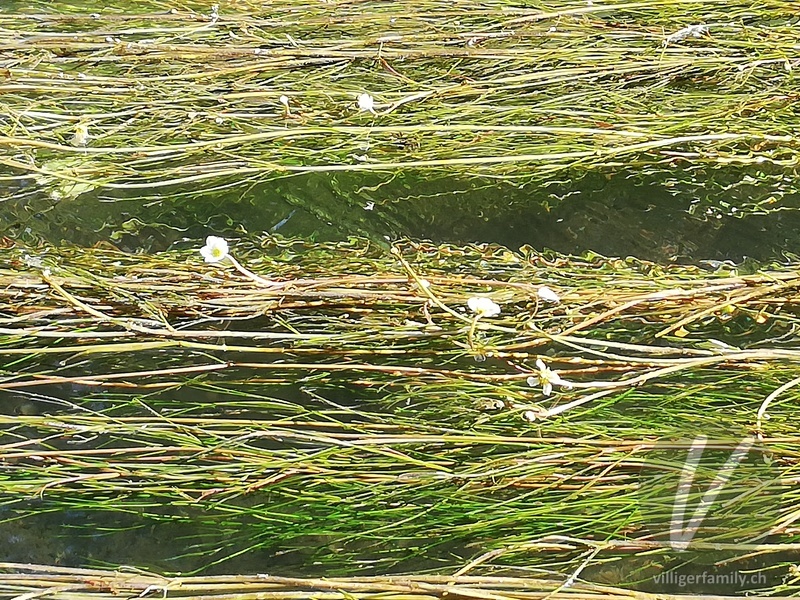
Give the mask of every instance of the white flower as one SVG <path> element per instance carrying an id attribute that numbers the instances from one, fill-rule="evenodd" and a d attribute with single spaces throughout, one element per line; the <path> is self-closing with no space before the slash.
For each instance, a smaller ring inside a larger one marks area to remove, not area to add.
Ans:
<path id="1" fill-rule="evenodd" d="M 362 93 L 357 97 L 358 106 L 361 111 L 367 111 L 376 114 L 374 107 L 374 99 L 370 94 L 366 93 Z"/>
<path id="2" fill-rule="evenodd" d="M 547 302 L 554 303 L 560 303 L 560 297 L 552 290 L 549 287 L 543 286 L 538 289 L 537 293 L 540 299 Z"/>
<path id="3" fill-rule="evenodd" d="M 557 373 L 549 368 L 541 359 L 537 359 L 536 364 L 539 371 L 536 376 L 527 377 L 527 383 L 532 386 L 541 385 L 543 394 L 549 396 L 552 392 L 554 384 L 564 387 L 570 387 L 569 383 L 564 381 Z"/>
<path id="4" fill-rule="evenodd" d="M 290 100 L 288 96 L 284 95 L 279 96 L 279 101 L 284 107 L 284 115 L 288 117 L 289 116 L 291 116 L 291 110 L 289 104 Z"/>
<path id="5" fill-rule="evenodd" d="M 667 46 L 672 43 L 680 42 L 690 37 L 699 38 L 708 33 L 708 26 L 704 24 L 697 24 L 693 25 L 690 25 L 679 30 L 668 36 L 663 42 L 663 46 Z"/>
<path id="6" fill-rule="evenodd" d="M 522 415 L 522 417 L 526 420 L 530 422 L 533 422 L 537 421 L 538 416 L 536 412 L 532 410 L 526 410 Z"/>
<path id="7" fill-rule="evenodd" d="M 500 306 L 489 298 L 485 297 L 470 297 L 467 302 L 467 306 L 479 317 L 492 317 L 498 315 L 501 311 Z"/>
<path id="8" fill-rule="evenodd" d="M 87 125 L 83 123 L 78 123 L 80 124 L 76 125 L 74 133 L 70 141 L 73 146 L 78 147 L 86 146 L 90 138 L 89 131 Z"/>
<path id="9" fill-rule="evenodd" d="M 228 255 L 228 242 L 223 238 L 215 236 L 208 236 L 206 240 L 206 245 L 199 250 L 207 263 L 218 263 L 225 259 Z"/>

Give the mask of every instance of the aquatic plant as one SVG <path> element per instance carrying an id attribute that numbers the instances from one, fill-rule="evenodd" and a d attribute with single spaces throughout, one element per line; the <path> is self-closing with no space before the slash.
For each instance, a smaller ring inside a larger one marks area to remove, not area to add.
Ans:
<path id="1" fill-rule="evenodd" d="M 217 263 L 222 261 L 229 257 L 229 251 L 227 241 L 223 238 L 216 236 L 208 236 L 206 240 L 206 245 L 201 248 L 200 252 L 204 259 L 208 263 Z"/>
<path id="2" fill-rule="evenodd" d="M 795 127 L 796 81 L 796 6 L 786 0 L 761 2 L 660 0 L 646 3 L 557 1 L 526 6 L 506 0 L 481 4 L 435 0 L 382 4 L 334 2 L 227 3 L 214 12 L 206 2 L 186 2 L 165 12 L 162 3 L 115 1 L 92 13 L 76 0 L 60 0 L 0 14 L 4 55 L 0 63 L 5 118 L 0 121 L 0 162 L 7 170 L 1 180 L 20 187 L 11 195 L 26 198 L 43 191 L 60 200 L 93 191 L 113 200 L 191 188 L 193 193 L 237 187 L 244 193 L 256 184 L 301 173 L 376 173 L 386 182 L 402 173 L 422 173 L 424 177 L 490 178 L 498 184 L 547 186 L 593 173 L 644 178 L 695 201 L 697 214 L 763 213 L 793 206 L 799 148 Z"/>
<path id="3" fill-rule="evenodd" d="M 571 384 L 563 380 L 558 373 L 549 368 L 540 358 L 537 358 L 535 363 L 538 370 L 537 376 L 528 377 L 527 381 L 530 386 L 542 385 L 542 393 L 546 396 L 551 396 L 554 384 L 555 385 L 569 388 Z"/>
<path id="4" fill-rule="evenodd" d="M 157 524 L 181 528 L 182 551 L 166 556 L 147 555 L 147 564 L 160 570 L 188 571 L 270 563 L 273 574 L 311 568 L 326 574 L 425 572 L 472 574 L 531 573 L 558 582 L 549 589 L 573 590 L 573 582 L 605 580 L 617 566 L 628 564 L 618 585 L 646 587 L 653 574 L 676 568 L 674 548 L 656 525 L 668 522 L 675 478 L 698 436 L 709 439 L 708 451 L 726 454 L 743 438 L 751 439 L 752 459 L 712 522 L 691 543 L 697 554 L 769 574 L 761 589 L 779 590 L 797 549 L 795 472 L 797 442 L 793 414 L 800 374 L 793 340 L 799 279 L 794 263 L 743 273 L 586 256 L 570 257 L 486 246 L 458 247 L 402 242 L 389 251 L 362 239 L 327 245 L 266 237 L 234 242 L 243 268 L 281 283 L 272 287 L 202 260 L 194 247 L 146 256 L 105 248 L 8 246 L 0 279 L 4 301 L 1 390 L 25 409 L 2 416 L 0 488 L 6 524 L 79 510 L 83 529 L 133 529 Z M 468 298 L 490 295 L 503 303 L 503 311 L 490 319 L 475 319 L 464 308 Z M 538 291 L 544 284 L 558 292 L 561 303 L 542 303 Z M 106 552 L 104 561 L 125 562 L 125 556 Z M 527 385 L 532 376 L 543 390 Z"/>
<path id="5" fill-rule="evenodd" d="M 501 311 L 500 307 L 493 301 L 489 298 L 485 297 L 474 296 L 467 300 L 467 306 L 475 313 L 477 317 L 485 317 L 490 318 L 499 315 Z"/>

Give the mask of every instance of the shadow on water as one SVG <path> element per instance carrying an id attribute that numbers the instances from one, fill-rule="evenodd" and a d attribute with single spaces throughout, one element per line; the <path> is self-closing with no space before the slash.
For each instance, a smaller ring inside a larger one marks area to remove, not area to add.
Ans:
<path id="1" fill-rule="evenodd" d="M 377 175 L 311 174 L 257 184 L 243 191 L 236 189 L 196 195 L 190 190 L 174 189 L 146 195 L 127 196 L 120 192 L 92 192 L 56 202 L 36 191 L 7 190 L 3 195 L 10 198 L 0 205 L 0 224 L 9 236 L 33 240 L 66 241 L 86 245 L 107 241 L 126 251 L 158 251 L 181 239 L 200 240 L 211 232 L 232 237 L 248 233 L 271 232 L 317 240 L 336 240 L 356 234 L 385 242 L 402 237 L 461 244 L 493 242 L 515 249 L 523 245 L 573 254 L 591 251 L 607 256 L 629 256 L 663 262 L 781 260 L 784 252 L 796 248 L 800 223 L 800 198 L 786 197 L 775 203 L 749 204 L 746 189 L 734 193 L 716 192 L 700 197 L 701 183 L 690 188 L 670 186 L 632 173 L 621 172 L 611 176 L 588 174 L 573 182 L 554 182 L 545 188 L 521 187 L 491 180 L 430 178 L 417 174 L 387 178 Z"/>

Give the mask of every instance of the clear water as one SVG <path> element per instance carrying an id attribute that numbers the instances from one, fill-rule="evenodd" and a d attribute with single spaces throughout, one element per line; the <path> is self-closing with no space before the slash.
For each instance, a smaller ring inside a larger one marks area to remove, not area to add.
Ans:
<path id="1" fill-rule="evenodd" d="M 676 191 L 657 181 L 644 181 L 624 171 L 610 177 L 589 175 L 544 189 L 528 186 L 520 188 L 490 180 L 460 180 L 414 174 L 394 178 L 309 174 L 278 180 L 244 191 L 235 190 L 197 197 L 191 190 L 172 190 L 170 195 L 90 193 L 57 203 L 33 189 L 25 193 L 7 187 L 2 195 L 10 199 L 0 204 L 0 225 L 7 235 L 26 240 L 66 241 L 86 245 L 108 242 L 126 251 L 158 251 L 184 239 L 201 240 L 211 232 L 231 237 L 262 232 L 320 240 L 344 239 L 355 234 L 383 242 L 404 237 L 462 244 L 490 242 L 516 249 L 524 245 L 578 255 L 591 251 L 606 256 L 630 256 L 666 263 L 694 263 L 702 261 L 780 261 L 797 251 L 800 228 L 800 199 L 784 198 L 780 211 L 742 213 L 722 195 L 700 204 L 693 190 Z"/>
<path id="2" fill-rule="evenodd" d="M 562 182 L 542 188 L 495 180 L 461 179 L 411 172 L 398 177 L 311 174 L 276 180 L 253 187 L 199 195 L 190 188 L 126 193 L 97 190 L 57 203 L 29 180 L 0 179 L 0 231 L 7 237 L 34 244 L 41 240 L 89 245 L 107 243 L 129 252 L 196 246 L 210 233 L 230 237 L 265 232 L 316 240 L 335 240 L 357 235 L 385 243 L 404 237 L 462 244 L 495 243 L 514 249 L 524 245 L 576 255 L 593 252 L 608 256 L 631 256 L 665 263 L 778 262 L 794 257 L 800 236 L 800 198 L 783 197 L 780 211 L 736 209 L 748 205 L 748 186 L 738 186 L 734 191 L 703 194 L 704 180 L 695 175 L 693 187 L 677 188 L 624 168 L 615 174 L 564 174 Z M 88 513 L 77 504 L 73 510 L 49 512 L 46 496 L 0 506 L 0 561 L 51 563 L 70 566 L 125 563 L 167 572 L 193 572 L 221 558 L 209 550 L 208 541 L 218 534 L 200 509 L 161 507 L 162 516 L 180 519 L 143 519 L 140 514 Z M 305 550 L 275 548 L 268 543 L 254 549 L 234 540 L 225 555 L 243 553 L 209 568 L 207 572 L 236 573 L 309 574 Z M 59 414 L 70 403 L 80 402 L 100 411 L 109 410 L 106 398 L 92 399 L 90 390 L 72 387 L 0 393 L 0 415 Z M 623 583 L 630 580 L 630 574 L 649 565 L 623 561 L 613 568 L 591 569 L 585 573 L 600 582 Z M 442 557 L 469 559 L 474 550 L 452 546 L 437 549 Z M 302 401 L 299 389 L 283 387 L 264 391 L 292 402 Z M 709 181 L 744 179 L 747 174 L 733 169 L 723 173 L 705 173 Z M 434 568 L 436 556 L 404 563 L 403 570 Z M 199 401 L 195 389 L 175 399 Z M 308 546 L 329 541 L 308 535 Z M 344 387 L 340 402 L 357 393 Z M 223 399 L 208 397 L 204 401 L 224 406 Z M 16 518 L 28 511 L 37 513 L 34 517 Z M 682 591 L 668 584 L 661 589 Z M 265 501 L 256 495 L 248 501 Z M 719 585 L 708 590 L 721 593 Z"/>
<path id="3" fill-rule="evenodd" d="M 246 192 L 198 197 L 179 189 L 173 197 L 115 197 L 105 194 L 88 194 L 57 204 L 31 190 L 24 200 L 12 199 L 0 205 L 6 235 L 31 242 L 41 239 L 82 244 L 110 243 L 126 251 L 157 251 L 175 246 L 196 247 L 207 233 L 219 233 L 230 237 L 273 230 L 276 234 L 316 239 L 342 239 L 355 234 L 386 242 L 403 237 L 467 244 L 489 242 L 517 248 L 524 244 L 576 254 L 595 252 L 610 256 L 635 256 L 665 263 L 783 261 L 794 250 L 800 226 L 800 213 L 788 211 L 767 215 L 693 214 L 691 195 L 673 195 L 655 182 L 645 184 L 622 174 L 613 178 L 586 177 L 555 190 L 521 189 L 491 181 L 427 180 L 420 176 L 394 179 L 375 188 L 380 181 L 313 175 L 281 180 Z M 244 520 L 226 526 L 227 547 L 215 553 L 219 532 L 201 508 L 144 507 L 141 511 L 150 515 L 88 512 L 77 504 L 72 510 L 50 510 L 46 496 L 0 506 L 0 560 L 67 565 L 130 564 L 162 572 L 253 573 L 303 575 L 320 568 L 309 548 L 331 544 L 331 539 L 310 534 L 291 547 L 265 540 L 254 548 Z M 68 387 L 0 393 L 0 411 L 4 414 L 60 414 L 71 402 L 114 413 L 104 395 L 92 400 L 91 389 Z M 598 582 L 627 583 L 641 576 L 640 588 L 661 591 L 682 591 L 675 582 L 655 585 L 648 575 L 654 567 L 637 558 L 587 570 L 586 576 Z M 394 570 L 436 569 L 437 560 L 468 562 L 475 552 L 467 545 L 444 545 L 420 558 L 405 561 Z M 198 398 L 196 390 L 177 391 L 172 400 L 224 407 L 222 397 Z M 303 402 L 299 389 L 280 387 L 263 392 L 291 402 Z M 233 413 L 242 418 L 268 418 L 267 412 L 245 413 L 239 406 Z M 345 402 L 359 393 L 344 386 L 339 401 Z M 270 503 L 269 497 L 254 494 L 246 501 Z M 723 586 L 714 583 L 707 590 L 719 594 Z M 392 571 L 378 564 L 374 572 Z M 34 517 L 17 518 L 29 511 Z M 681 573 L 693 573 L 691 565 Z"/>

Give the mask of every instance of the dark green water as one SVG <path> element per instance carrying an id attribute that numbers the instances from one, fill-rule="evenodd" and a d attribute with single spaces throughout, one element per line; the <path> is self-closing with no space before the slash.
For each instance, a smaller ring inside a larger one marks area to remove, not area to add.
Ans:
<path id="1" fill-rule="evenodd" d="M 389 175 L 310 174 L 200 194 L 189 188 L 141 190 L 134 194 L 99 189 L 57 202 L 21 173 L 0 172 L 0 230 L 4 236 L 34 245 L 39 241 L 85 245 L 110 244 L 128 252 L 152 252 L 175 247 L 198 247 L 209 233 L 232 238 L 265 232 L 314 240 L 334 240 L 361 235 L 385 244 L 404 237 L 462 244 L 495 243 L 514 249 L 524 245 L 578 255 L 593 252 L 608 256 L 631 256 L 661 262 L 716 264 L 723 261 L 753 265 L 794 258 L 800 239 L 800 197 L 782 196 L 779 210 L 765 200 L 756 173 L 736 169 L 675 173 L 674 181 L 649 177 L 633 167 L 605 173 L 564 173 L 545 188 L 496 179 L 458 179 L 418 172 Z M 261 525 L 256 521 L 221 519 L 199 508 L 142 503 L 126 514 L 85 509 L 78 500 L 66 511 L 43 496 L 0 504 L 0 560 L 68 565 L 131 564 L 167 572 L 254 573 L 307 575 L 326 570 L 313 548 L 326 548 L 330 556 L 340 550 L 327 535 L 315 533 L 313 515 L 285 515 L 287 539 L 296 531 L 309 531 L 290 543 L 265 533 L 259 538 L 248 533 Z M 14 415 L 57 415 L 79 406 L 114 416 L 114 397 L 76 386 L 5 393 L 0 398 L 0 413 Z M 441 565 L 466 564 L 476 553 L 468 544 L 442 544 L 413 549 L 414 540 L 396 550 L 407 557 L 399 566 L 370 562 L 370 547 L 350 546 L 347 550 L 364 554 L 363 573 L 436 569 Z M 257 419 L 273 416 L 268 408 L 245 408 L 220 395 L 185 388 L 150 404 L 168 411 L 170 401 L 197 408 L 197 414 L 207 414 L 209 404 L 222 414 Z M 687 590 L 677 581 L 653 584 L 650 563 L 637 558 L 586 571 L 586 577 L 602 582 L 631 584 L 641 579 L 640 588 L 679 592 Z M 297 387 L 264 388 L 263 393 L 290 403 L 310 402 Z M 344 382 L 332 400 L 346 404 L 365 400 Z M 242 502 L 270 506 L 269 494 L 254 494 Z M 772 180 L 797 176 L 790 168 L 771 172 Z M 714 584 L 706 589 L 717 593 L 739 589 Z M 688 575 L 701 568 L 688 565 L 680 574 Z M 26 8 L 22 1 L 9 8 Z"/>
<path id="2" fill-rule="evenodd" d="M 463 244 L 490 242 L 516 249 L 523 245 L 573 254 L 591 251 L 607 256 L 631 256 L 659 262 L 695 263 L 702 261 L 780 261 L 796 251 L 800 237 L 800 198 L 784 198 L 779 211 L 746 207 L 746 198 L 730 198 L 721 192 L 701 199 L 696 189 L 675 189 L 626 171 L 609 176 L 588 175 L 543 189 L 487 180 L 428 179 L 419 173 L 395 177 L 309 174 L 275 181 L 244 190 L 227 190 L 198 196 L 185 189 L 128 195 L 92 192 L 57 203 L 35 189 L 8 188 L 4 195 L 10 198 L 0 206 L 0 225 L 7 235 L 30 241 L 42 238 L 53 242 L 66 241 L 87 245 L 106 241 L 126 251 L 158 251 L 182 240 L 201 240 L 210 233 L 234 237 L 249 233 L 274 232 L 281 235 L 321 240 L 344 239 L 354 234 L 384 241 L 405 237 Z M 731 178 L 744 176 L 732 171 Z"/>
<path id="3" fill-rule="evenodd" d="M 498 243 L 514 250 L 524 245 L 578 255 L 593 252 L 608 256 L 631 256 L 663 263 L 697 263 L 712 267 L 720 262 L 745 263 L 743 270 L 794 257 L 800 238 L 800 199 L 783 197 L 780 211 L 748 204 L 748 185 L 733 186 L 729 192 L 720 192 L 720 180 L 743 181 L 748 174 L 736 170 L 710 174 L 707 193 L 703 181 L 676 174 L 677 186 L 639 174 L 634 169 L 608 174 L 564 174 L 563 181 L 544 188 L 496 180 L 432 177 L 425 173 L 362 176 L 311 174 L 200 194 L 191 189 L 144 190 L 137 194 L 96 190 L 56 202 L 32 181 L 9 174 L 0 183 L 0 227 L 5 236 L 34 245 L 40 241 L 84 245 L 109 244 L 128 252 L 154 252 L 174 247 L 198 248 L 209 233 L 232 238 L 265 232 L 313 240 L 340 240 L 359 235 L 387 245 L 401 237 L 459 244 Z M 315 526 L 313 514 L 281 515 L 283 526 L 268 527 L 257 517 L 223 518 L 197 506 L 163 506 L 157 502 L 132 504 L 127 512 L 87 510 L 78 497 L 71 506 L 51 503 L 46 495 L 0 504 L 0 560 L 68 565 L 130 564 L 162 572 L 253 573 L 308 575 L 326 571 L 326 563 L 344 551 L 364 558 L 357 565 L 363 573 L 430 571 L 470 562 L 477 551 L 467 542 L 408 541 L 395 547 L 396 563 L 382 546 L 383 559 L 372 561 L 376 546 L 354 542 L 343 545 Z M 0 395 L 1 413 L 52 415 L 88 409 L 112 416 L 116 414 L 113 395 L 66 387 L 46 390 L 24 390 Z M 595 581 L 633 585 L 645 590 L 686 592 L 681 578 L 653 582 L 654 565 L 638 557 L 587 570 L 585 575 Z M 268 407 L 229 405 L 230 399 L 186 388 L 159 402 L 148 397 L 149 405 L 168 411 L 171 402 L 206 415 L 210 405 L 237 418 L 267 419 L 274 416 Z M 310 402 L 298 387 L 282 386 L 261 391 L 296 406 Z M 275 499 L 266 494 L 253 494 L 241 501 L 268 518 Z M 344 404 L 365 399 L 344 381 L 332 400 Z M 737 582 L 725 587 L 716 582 L 706 588 L 716 593 L 739 590 Z M 687 564 L 673 572 L 688 576 L 704 568 Z M 673 567 L 658 563 L 657 573 Z"/>

